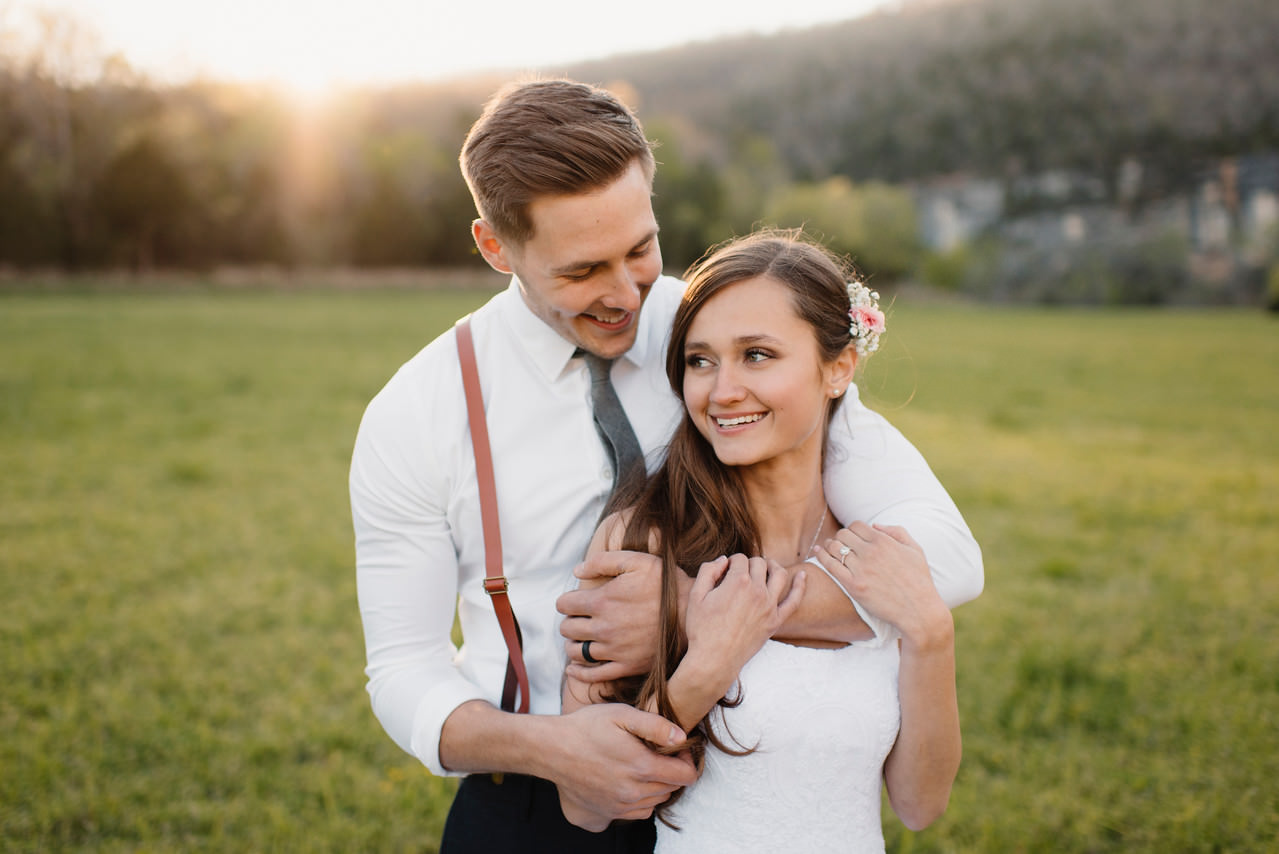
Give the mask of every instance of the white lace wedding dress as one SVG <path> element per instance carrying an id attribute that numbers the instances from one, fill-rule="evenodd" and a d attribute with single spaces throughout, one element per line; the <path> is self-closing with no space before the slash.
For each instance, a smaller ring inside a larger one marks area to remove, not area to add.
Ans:
<path id="1" fill-rule="evenodd" d="M 803 648 L 769 640 L 740 673 L 741 705 L 711 714 L 717 734 L 729 744 L 757 748 L 747 756 L 731 756 L 708 746 L 704 774 L 677 802 L 668 817 L 682 829 L 677 832 L 658 821 L 657 854 L 699 854 L 755 852 L 884 852 L 880 799 L 883 763 L 897 736 L 900 720 L 897 684 L 899 649 L 892 631 L 866 644 L 834 649 Z"/>

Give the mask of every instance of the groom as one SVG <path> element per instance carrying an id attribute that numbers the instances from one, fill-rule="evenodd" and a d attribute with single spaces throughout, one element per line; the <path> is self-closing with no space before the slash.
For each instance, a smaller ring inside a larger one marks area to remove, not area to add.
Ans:
<path id="1" fill-rule="evenodd" d="M 654 160 L 637 118 L 609 92 L 568 81 L 540 81 L 508 87 L 489 103 L 467 137 L 460 160 L 479 214 L 471 233 L 484 260 L 513 281 L 471 317 L 492 450 L 510 601 L 519 620 L 531 690 L 531 715 L 499 709 L 508 653 L 482 582 L 485 570 L 477 483 L 454 334 L 447 331 L 405 364 L 367 407 L 355 444 L 350 475 L 359 600 L 366 638 L 368 687 L 375 715 L 392 738 L 437 775 L 463 776 L 442 840 L 442 851 L 648 851 L 654 842 L 650 814 L 673 790 L 694 783 L 695 771 L 684 757 L 658 755 L 648 745 L 678 745 L 684 733 L 662 717 L 622 705 L 597 705 L 560 717 L 559 693 L 567 646 L 575 667 L 595 659 L 598 679 L 646 669 L 656 625 L 659 567 L 648 555 L 606 554 L 578 571 L 617 577 L 597 590 L 567 593 L 613 483 L 616 467 L 595 426 L 588 357 L 606 359 L 602 382 L 613 388 L 651 469 L 681 412 L 664 376 L 665 340 L 683 284 L 664 275 L 651 199 Z M 956 508 L 917 452 L 885 422 L 874 421 L 852 441 L 846 429 L 832 433 L 842 458 L 859 473 L 827 486 L 837 516 L 906 526 L 925 549 L 941 594 L 953 606 L 976 596 L 983 584 L 980 554 Z M 841 595 L 813 580 L 788 636 L 854 640 L 868 631 Z M 450 638 L 456 612 L 464 642 L 458 650 Z M 556 600 L 569 617 L 560 638 Z"/>

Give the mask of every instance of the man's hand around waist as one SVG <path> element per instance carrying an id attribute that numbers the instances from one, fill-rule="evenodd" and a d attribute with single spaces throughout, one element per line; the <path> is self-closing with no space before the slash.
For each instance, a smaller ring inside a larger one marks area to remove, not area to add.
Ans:
<path id="1" fill-rule="evenodd" d="M 698 775 L 688 754 L 660 755 L 649 744 L 669 749 L 683 743 L 684 731 L 663 717 L 622 704 L 600 704 L 586 707 L 557 719 L 563 723 L 553 745 L 548 745 L 546 777 L 557 784 L 563 813 L 571 823 L 594 832 L 602 831 L 615 819 L 644 819 L 675 790 L 692 784 Z"/>

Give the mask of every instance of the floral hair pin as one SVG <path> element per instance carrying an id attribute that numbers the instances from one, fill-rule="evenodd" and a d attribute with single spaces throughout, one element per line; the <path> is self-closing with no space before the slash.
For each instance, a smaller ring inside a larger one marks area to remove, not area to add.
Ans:
<path id="1" fill-rule="evenodd" d="M 859 282 L 854 281 L 846 284 L 850 305 L 849 313 L 850 319 L 849 331 L 859 356 L 865 356 L 876 351 L 879 345 L 879 339 L 885 330 L 885 316 L 878 306 L 879 294 Z"/>

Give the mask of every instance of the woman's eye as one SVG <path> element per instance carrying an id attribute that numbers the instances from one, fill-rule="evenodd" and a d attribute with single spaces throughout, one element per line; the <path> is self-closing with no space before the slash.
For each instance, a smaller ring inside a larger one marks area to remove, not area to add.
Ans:
<path id="1" fill-rule="evenodd" d="M 747 361 L 754 362 L 759 362 L 771 357 L 770 354 L 765 351 L 756 349 L 747 350 L 746 357 Z"/>
<path id="2" fill-rule="evenodd" d="M 696 355 L 691 355 L 686 358 L 686 366 L 692 368 L 699 368 L 707 366 L 709 362 L 704 356 Z"/>

